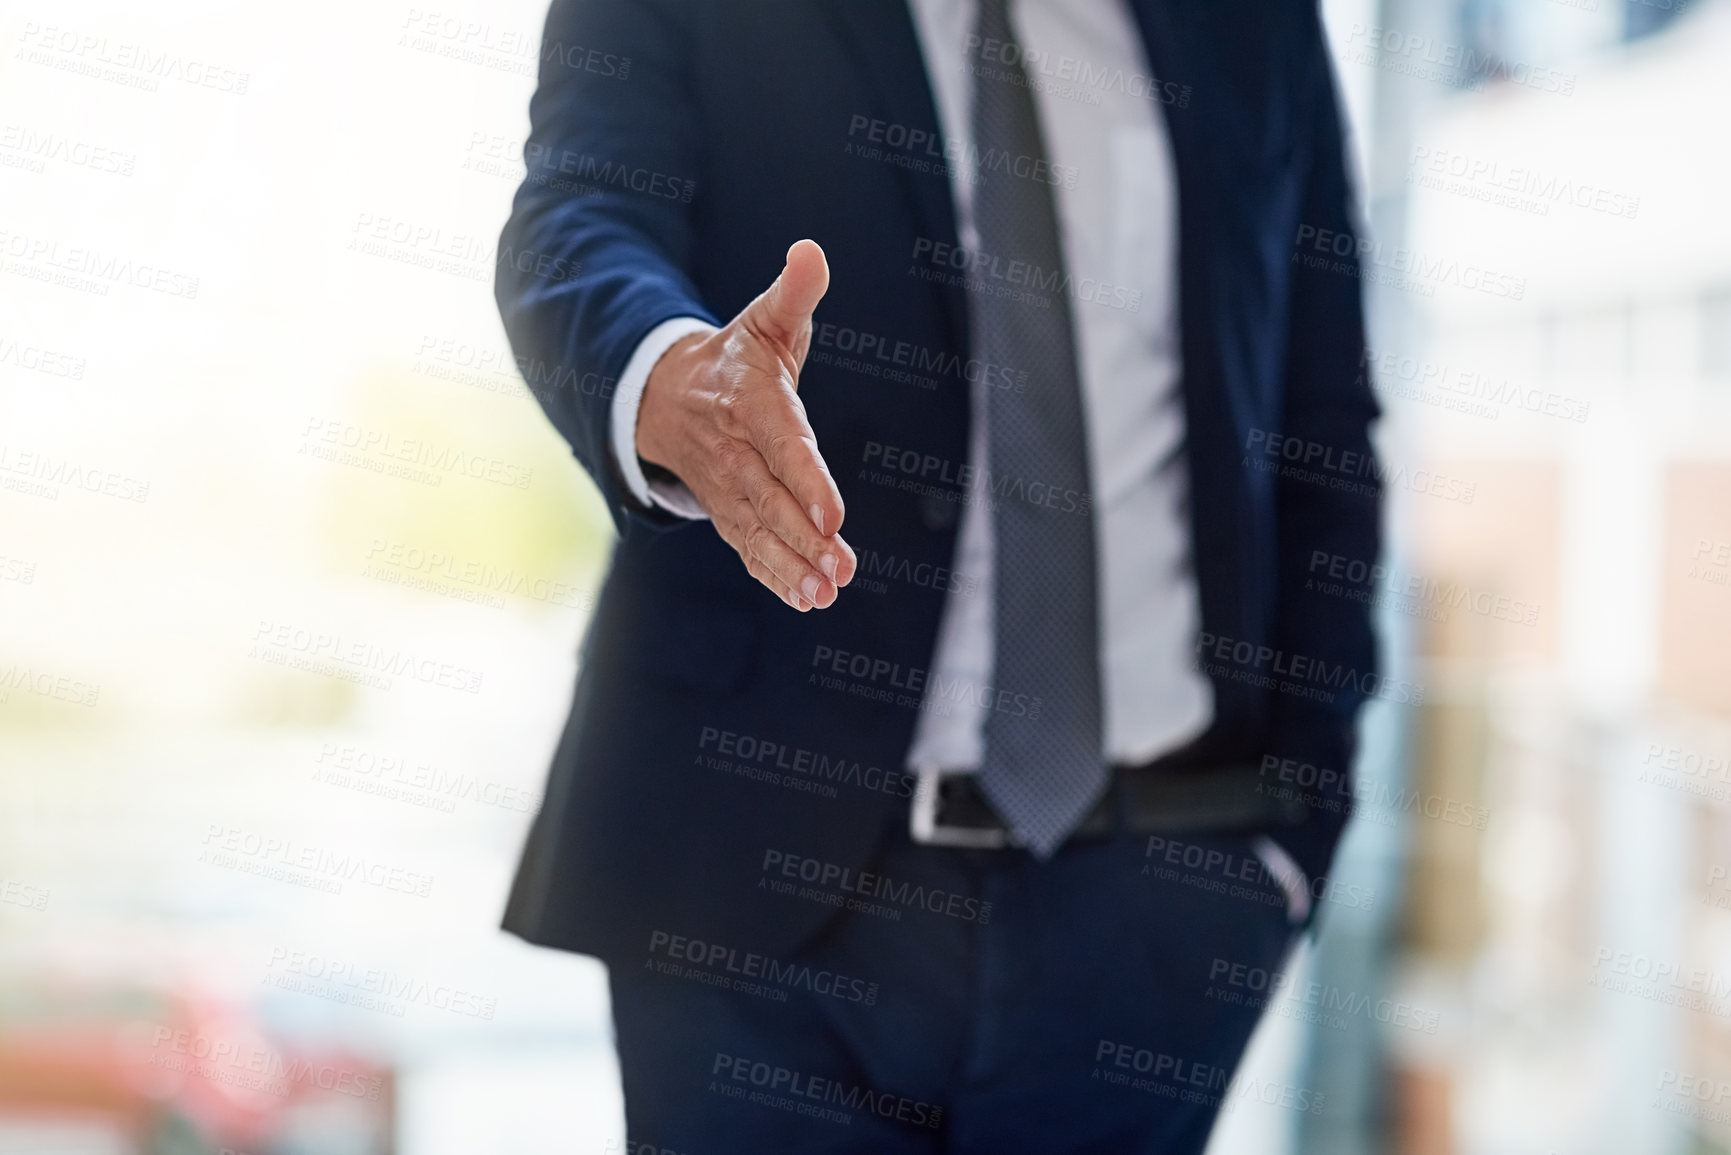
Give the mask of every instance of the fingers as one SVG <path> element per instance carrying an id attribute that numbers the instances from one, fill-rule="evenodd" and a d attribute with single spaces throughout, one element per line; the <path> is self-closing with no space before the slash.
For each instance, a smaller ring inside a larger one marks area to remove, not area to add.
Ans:
<path id="1" fill-rule="evenodd" d="M 796 242 L 788 251 L 785 267 L 774 283 L 740 313 L 740 320 L 748 329 L 777 346 L 789 360 L 788 367 L 795 380 L 809 344 L 812 314 L 828 288 L 829 276 L 827 262 L 821 247 L 807 238 Z"/>
<path id="2" fill-rule="evenodd" d="M 742 550 L 742 557 L 749 573 L 791 608 L 803 613 L 811 609 L 812 605 L 784 585 L 766 565 Z"/>
<path id="3" fill-rule="evenodd" d="M 756 495 L 754 509 L 758 521 L 770 531 L 789 556 L 799 559 L 800 567 L 795 574 L 801 581 L 791 583 L 822 609 L 833 600 L 805 590 L 803 583 L 814 574 L 822 578 L 822 587 L 843 587 L 851 581 L 857 568 L 857 559 L 851 547 L 838 535 L 821 535 L 816 533 L 806 513 L 800 509 L 796 498 L 785 488 L 771 480 Z"/>
<path id="4" fill-rule="evenodd" d="M 726 541 L 736 549 L 750 574 L 791 608 L 805 613 L 815 606 L 825 609 L 835 601 L 835 587 L 822 581 L 763 524 L 750 519 L 749 502 L 742 499 L 740 505 L 743 515 L 740 521 L 729 524 L 724 530 L 718 522 L 717 527 Z"/>
<path id="5" fill-rule="evenodd" d="M 755 562 L 765 567 L 771 577 L 770 588 L 778 593 L 784 591 L 784 600 L 791 599 L 797 608 L 803 611 L 813 607 L 826 608 L 835 602 L 837 594 L 836 587 L 814 569 L 761 521 L 751 523 L 743 535 L 744 553 L 749 555 L 748 564 Z"/>
<path id="6" fill-rule="evenodd" d="M 857 570 L 857 559 L 849 545 L 837 535 L 818 534 L 797 499 L 747 446 L 741 446 L 735 458 L 728 485 L 733 494 L 727 509 L 715 511 L 718 528 L 746 562 L 753 575 L 796 608 L 826 608 L 835 602 L 839 587 L 849 583 Z M 764 568 L 760 574 L 752 563 Z"/>
<path id="7" fill-rule="evenodd" d="M 823 459 L 801 403 L 785 381 L 781 388 L 766 397 L 765 402 L 745 412 L 744 435 L 766 464 L 773 477 L 787 491 L 800 515 L 820 537 L 831 537 L 839 532 L 845 516 L 845 506 L 829 469 Z M 815 562 L 818 555 L 808 552 Z"/>

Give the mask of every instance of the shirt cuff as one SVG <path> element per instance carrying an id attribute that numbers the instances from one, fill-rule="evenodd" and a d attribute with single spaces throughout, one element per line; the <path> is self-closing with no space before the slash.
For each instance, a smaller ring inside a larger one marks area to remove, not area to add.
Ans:
<path id="1" fill-rule="evenodd" d="M 699 318 L 686 316 L 670 319 L 656 326 L 640 342 L 629 359 L 616 387 L 611 410 L 611 447 L 622 477 L 630 493 L 643 505 L 660 507 L 685 518 L 702 519 L 707 516 L 687 487 L 681 482 L 648 481 L 635 449 L 635 428 L 643 392 L 652 369 L 673 344 L 693 333 L 713 333 L 717 327 Z"/>

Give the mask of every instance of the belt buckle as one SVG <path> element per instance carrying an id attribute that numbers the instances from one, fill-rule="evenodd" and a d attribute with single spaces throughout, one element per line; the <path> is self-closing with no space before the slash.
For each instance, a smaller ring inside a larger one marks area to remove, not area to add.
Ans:
<path id="1" fill-rule="evenodd" d="M 1003 849 L 1009 845 L 1008 830 L 938 825 L 937 819 L 942 771 L 928 768 L 918 770 L 910 814 L 910 837 L 915 844 L 971 849 Z"/>

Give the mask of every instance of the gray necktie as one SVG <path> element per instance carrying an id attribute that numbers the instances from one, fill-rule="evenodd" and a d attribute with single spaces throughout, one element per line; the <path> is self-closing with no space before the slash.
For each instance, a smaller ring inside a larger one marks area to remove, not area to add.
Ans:
<path id="1" fill-rule="evenodd" d="M 980 785 L 1018 842 L 1043 858 L 1053 853 L 1099 799 L 1109 777 L 1102 751 L 1095 536 L 1076 346 L 1052 188 L 1026 161 L 1045 157 L 1034 101 L 1003 0 L 979 0 L 978 44 L 1008 46 L 969 60 L 975 71 L 974 139 L 980 161 L 973 203 L 980 248 L 970 300 L 976 356 L 983 362 L 1026 372 L 1022 391 L 988 386 L 988 493 L 995 534 L 995 666 Z"/>

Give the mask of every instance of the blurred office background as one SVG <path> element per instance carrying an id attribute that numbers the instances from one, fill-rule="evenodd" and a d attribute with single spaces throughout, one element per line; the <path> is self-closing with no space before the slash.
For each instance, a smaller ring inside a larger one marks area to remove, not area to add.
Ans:
<path id="1" fill-rule="evenodd" d="M 318 2 L 288 12 L 186 0 L 152 8 L 95 0 L 15 1 L 0 8 L 0 1133 L 0 1155 L 530 1155 L 623 1151 L 602 973 L 588 960 L 527 948 L 494 928 L 565 707 L 610 528 L 579 471 L 518 381 L 490 297 L 493 245 L 518 178 L 542 0 L 442 7 Z M 1344 845 L 1341 880 L 1365 901 L 1336 902 L 1272 1003 L 1211 1150 L 1218 1155 L 1694 1155 L 1731 1151 L 1731 213 L 1731 4 L 1723 0 L 1327 0 L 1367 224 L 1366 279 L 1391 499 L 1388 555 L 1356 588 L 1378 606 L 1391 673 L 1422 689 L 1422 702 L 1377 701 L 1365 716 L 1360 817 Z"/>

